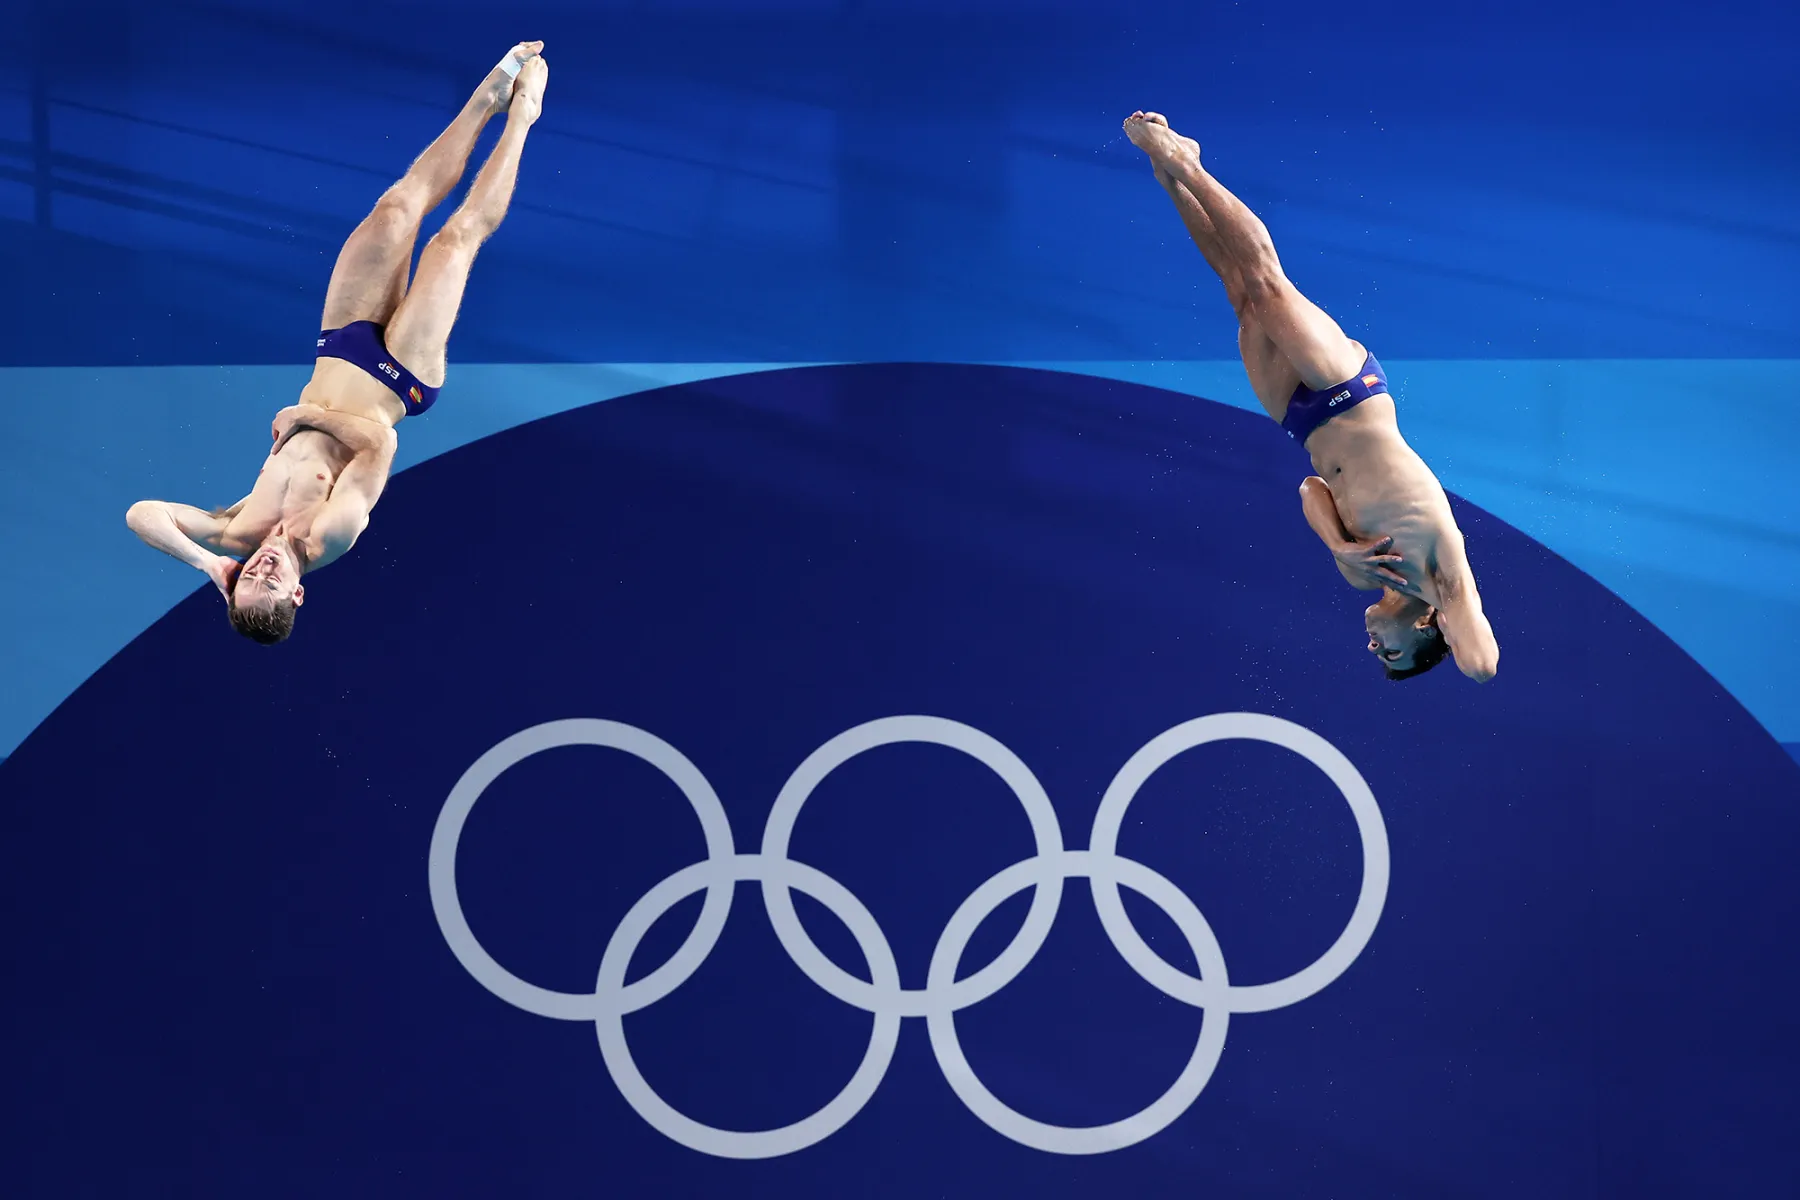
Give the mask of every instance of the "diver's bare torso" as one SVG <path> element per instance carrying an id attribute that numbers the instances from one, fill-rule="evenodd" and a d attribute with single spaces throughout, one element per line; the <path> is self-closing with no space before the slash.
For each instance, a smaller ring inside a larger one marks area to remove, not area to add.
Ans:
<path id="1" fill-rule="evenodd" d="M 334 486 L 354 452 L 323 430 L 303 427 L 293 432 L 266 460 L 250 493 L 237 507 L 216 542 L 220 553 L 246 555 L 276 531 L 313 551 L 309 566 L 324 566 L 312 536 L 314 522 L 329 500 Z M 388 389 L 352 363 L 334 359 L 318 359 L 312 378 L 302 391 L 298 403 L 355 417 L 392 429 L 405 414 L 404 408 Z"/>
<path id="2" fill-rule="evenodd" d="M 1327 483 L 1346 531 L 1359 540 L 1384 537 L 1392 538 L 1391 552 L 1403 560 L 1392 568 L 1407 579 L 1410 593 L 1442 608 L 1445 590 L 1460 586 L 1468 568 L 1462 537 L 1440 481 L 1399 433 L 1394 402 L 1388 395 L 1376 395 L 1327 422 L 1312 434 L 1305 445 L 1319 476 Z"/>
<path id="3" fill-rule="evenodd" d="M 1450 592 L 1474 586 L 1461 534 L 1440 481 L 1400 434 L 1395 401 L 1384 391 L 1339 412 L 1311 433 L 1305 444 L 1319 478 L 1325 482 L 1345 531 L 1357 541 L 1391 538 L 1385 552 L 1402 560 L 1384 565 L 1405 578 L 1407 586 L 1400 590 L 1441 609 Z M 1297 389 L 1304 385 L 1296 368 L 1282 352 L 1252 329 L 1239 338 L 1250 382 L 1265 410 L 1280 424 Z M 1369 353 L 1359 341 L 1346 340 L 1342 355 L 1349 374 Z"/>

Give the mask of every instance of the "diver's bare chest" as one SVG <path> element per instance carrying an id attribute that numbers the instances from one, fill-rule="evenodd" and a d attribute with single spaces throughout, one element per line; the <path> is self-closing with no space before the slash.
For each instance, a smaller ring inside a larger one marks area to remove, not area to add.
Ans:
<path id="1" fill-rule="evenodd" d="M 1377 494 L 1338 499 L 1340 514 L 1347 531 L 1357 538 L 1391 537 L 1394 541 L 1394 552 L 1405 555 L 1409 561 L 1428 561 L 1432 556 L 1444 530 L 1438 515 L 1430 504 L 1405 494 Z"/>
<path id="2" fill-rule="evenodd" d="M 269 461 L 263 469 L 251 494 L 229 528 L 226 539 L 236 552 L 255 547 L 279 526 L 288 537 L 303 539 L 310 534 L 312 524 L 329 497 L 335 481 L 334 464 L 319 461 L 308 456 L 296 456 L 290 460 L 284 455 Z"/>

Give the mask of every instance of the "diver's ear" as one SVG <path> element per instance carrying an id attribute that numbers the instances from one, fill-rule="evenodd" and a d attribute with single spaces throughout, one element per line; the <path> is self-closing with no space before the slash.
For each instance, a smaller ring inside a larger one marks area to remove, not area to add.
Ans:
<path id="1" fill-rule="evenodd" d="M 303 605 L 305 593 L 304 585 L 300 584 L 296 584 L 292 598 L 296 608 Z"/>
<path id="2" fill-rule="evenodd" d="M 1428 629 L 1441 633 L 1437 626 L 1438 611 L 1434 608 L 1428 608 L 1425 614 L 1419 617 L 1415 622 L 1414 628 L 1422 631 Z"/>

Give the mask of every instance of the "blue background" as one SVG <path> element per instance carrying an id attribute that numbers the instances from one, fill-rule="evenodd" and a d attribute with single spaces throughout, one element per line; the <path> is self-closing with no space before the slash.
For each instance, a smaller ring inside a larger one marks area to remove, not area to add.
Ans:
<path id="1" fill-rule="evenodd" d="M 1071 1171 L 986 1132 L 944 1091 L 916 1029 L 864 1118 L 812 1153 L 920 1189 L 1044 1174 L 1042 1186 L 1263 1194 L 1769 1194 L 1791 1185 L 1774 1153 L 1794 1051 L 1771 1008 L 1786 991 L 1796 773 L 1774 744 L 1800 744 L 1800 541 L 1792 530 L 1792 380 L 1800 343 L 1794 13 L 1772 4 L 1435 6 L 976 4 L 355 5 L 36 4 L 13 9 L 0 88 L 0 513 L 0 732 L 9 914 L 25 975 L 54 986 L 8 1004 L 30 1121 L 8 1133 L 29 1193 L 236 1193 L 280 1163 L 293 1185 L 438 1195 L 458 1177 L 535 1191 L 627 1161 L 693 1188 L 790 1193 L 813 1159 L 730 1179 L 650 1134 L 616 1098 L 587 1034 L 492 1004 L 444 951 L 424 903 L 423 847 L 444 791 L 479 749 L 537 719 L 594 714 L 645 724 L 703 763 L 748 842 L 777 783 L 815 745 L 858 720 L 923 706 L 999 735 L 1043 775 L 1074 839 L 1102 782 L 1141 742 L 1181 719 L 1232 706 L 1290 715 L 1327 733 L 1372 777 L 1397 845 L 1394 907 L 1351 976 L 1297 1009 L 1236 1020 L 1213 1087 L 1159 1140 Z M 190 572 L 135 545 L 121 514 L 146 494 L 212 505 L 244 493 L 276 411 L 299 391 L 336 246 L 516 37 L 545 37 L 554 75 L 510 217 L 477 266 L 443 403 L 403 429 L 401 467 L 364 548 L 318 581 L 295 644 L 273 657 L 236 644 Z M 1291 495 L 1306 465 L 1252 409 L 1222 296 L 1117 123 L 1136 106 L 1162 108 L 1271 227 L 1290 275 L 1391 367 L 1407 433 L 1461 498 L 1506 659 L 1489 689 L 1447 675 L 1387 689 L 1354 650 L 1356 597 L 1334 583 Z M 491 919 L 575 987 L 622 909 L 695 848 L 650 800 L 625 806 L 644 862 L 575 802 L 487 843 L 469 869 L 495 902 L 521 876 L 618 880 L 606 905 L 533 883 Z M 1046 1036 L 990 1050 L 1020 1096 L 1098 1121 L 1144 1100 L 1193 1019 L 1116 967 L 1090 990 L 1022 981 L 998 1022 Z M 927 772 L 819 843 L 894 938 L 910 981 L 954 903 L 1026 846 L 1015 824 L 942 840 L 968 787 Z M 1341 816 L 1277 762 L 1243 761 L 1243 786 L 1193 781 L 1236 822 L 1266 825 L 1269 797 L 1314 806 L 1332 842 L 1281 844 L 1318 894 L 1282 915 L 1258 849 L 1157 861 L 1219 926 L 1236 978 L 1288 970 L 1277 949 L 1333 929 L 1355 865 Z M 853 1057 L 864 1025 L 793 978 L 726 994 L 744 1042 L 787 1020 L 795 1041 L 711 1077 L 659 1060 L 670 1096 L 726 1121 L 758 1111 L 736 1081 L 805 1064 L 804 1099 L 842 1080 L 805 1032 L 837 1022 Z M 1052 1080 L 1030 1072 L 1080 1005 L 1097 1027 L 1146 1046 L 1142 1078 L 1083 1040 Z M 1060 375 L 880 369 L 821 376 L 757 373 L 795 363 L 1029 364 Z M 762 980 L 780 953 L 743 913 L 728 949 Z M 802 561 L 849 525 L 871 544 L 820 578 Z M 1110 955 L 1081 900 L 1066 899 L 1067 950 Z M 591 928 L 536 927 L 522 914 L 593 910 Z M 463 1138 L 445 1132 L 442 1097 L 472 1103 Z M 82 1148 L 97 1132 L 134 1150 L 100 1161 Z M 946 863 L 924 892 L 896 861 Z"/>

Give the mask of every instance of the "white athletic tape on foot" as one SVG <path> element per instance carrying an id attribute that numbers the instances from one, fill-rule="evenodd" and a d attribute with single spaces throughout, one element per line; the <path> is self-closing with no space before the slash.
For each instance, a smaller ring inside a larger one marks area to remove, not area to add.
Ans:
<path id="1" fill-rule="evenodd" d="M 516 79 L 524 63 L 509 53 L 498 63 L 498 68 L 507 74 L 509 78 Z"/>

